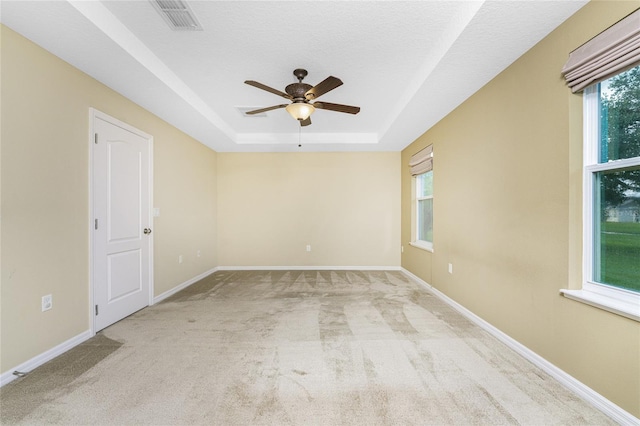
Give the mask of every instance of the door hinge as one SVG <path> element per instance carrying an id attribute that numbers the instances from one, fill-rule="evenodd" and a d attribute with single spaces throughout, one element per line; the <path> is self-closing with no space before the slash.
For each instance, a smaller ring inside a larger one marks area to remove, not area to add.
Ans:
<path id="1" fill-rule="evenodd" d="M 94 143 L 97 144 L 98 144 L 98 135 L 96 132 L 94 135 Z"/>
<path id="2" fill-rule="evenodd" d="M 94 225 L 95 230 L 99 229 L 98 228 L 98 220 L 96 217 Z"/>
<path id="3" fill-rule="evenodd" d="M 97 303 L 95 306 L 95 315 L 98 316 L 99 312 Z"/>

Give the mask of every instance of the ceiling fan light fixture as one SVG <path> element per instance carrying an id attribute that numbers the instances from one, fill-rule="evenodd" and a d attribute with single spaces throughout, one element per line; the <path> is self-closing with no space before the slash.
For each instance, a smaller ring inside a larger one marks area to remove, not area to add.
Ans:
<path id="1" fill-rule="evenodd" d="M 303 102 L 295 102 L 285 106 L 287 111 L 295 120 L 303 121 L 310 117 L 310 115 L 316 110 L 311 104 Z"/>

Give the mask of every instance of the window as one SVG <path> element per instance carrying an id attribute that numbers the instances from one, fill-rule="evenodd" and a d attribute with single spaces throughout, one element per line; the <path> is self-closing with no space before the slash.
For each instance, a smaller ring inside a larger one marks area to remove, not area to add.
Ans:
<path id="1" fill-rule="evenodd" d="M 433 171 L 429 171 L 415 177 L 415 190 L 416 207 L 415 214 L 416 222 L 415 227 L 414 242 L 426 248 L 433 249 Z"/>
<path id="2" fill-rule="evenodd" d="M 594 86 L 586 93 L 585 102 L 594 105 L 598 116 L 588 117 L 587 123 L 594 127 L 588 134 L 591 140 L 585 140 L 585 172 L 585 179 L 592 192 L 585 197 L 588 204 L 584 207 L 591 210 L 591 246 L 590 250 L 591 281 L 640 293 L 640 65 Z"/>
<path id="3" fill-rule="evenodd" d="M 413 191 L 412 200 L 412 228 L 411 245 L 431 251 L 433 251 L 433 148 L 430 144 L 412 156 L 409 163 L 413 179 L 412 186 Z"/>
<path id="4" fill-rule="evenodd" d="M 640 65 L 584 89 L 584 282 L 582 291 L 562 290 L 567 295 L 640 321 Z"/>

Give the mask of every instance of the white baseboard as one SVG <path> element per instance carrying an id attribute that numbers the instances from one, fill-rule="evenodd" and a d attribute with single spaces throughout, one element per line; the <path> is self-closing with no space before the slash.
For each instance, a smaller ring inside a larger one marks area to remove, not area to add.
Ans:
<path id="1" fill-rule="evenodd" d="M 154 305 L 167 298 L 189 286 L 206 277 L 214 273 L 221 268 L 216 267 L 188 280 L 169 290 L 153 298 L 153 303 Z"/>
<path id="2" fill-rule="evenodd" d="M 16 371 L 27 373 L 67 351 L 80 344 L 92 337 L 91 329 L 84 332 L 62 343 L 49 350 L 44 352 L 29 360 L 5 372 L 0 375 L 0 387 L 5 385 L 19 377 L 13 374 Z"/>
<path id="3" fill-rule="evenodd" d="M 27 373 L 58 356 L 89 339 L 93 336 L 91 330 L 88 330 L 58 345 L 51 349 L 42 353 L 31 359 L 5 372 L 0 375 L 0 387 L 18 378 L 13 372 L 16 371 Z M 194 283 L 217 271 L 219 268 L 214 268 L 189 280 L 166 292 L 154 298 L 153 303 L 155 304 Z"/>
<path id="4" fill-rule="evenodd" d="M 403 269 L 399 266 L 316 266 L 310 265 L 312 266 L 222 266 L 217 268 L 217 270 L 224 271 L 232 271 L 236 270 L 238 271 L 285 270 L 339 270 L 350 271 L 354 270 L 373 271 L 383 271 L 387 270 L 394 271 L 400 271 Z"/>
<path id="5" fill-rule="evenodd" d="M 567 388 L 621 425 L 640 426 L 640 420 L 634 416 L 564 371 L 531 350 L 481 318 L 404 268 L 401 268 L 402 272 L 449 305 L 468 319 L 495 337 L 507 346 L 551 376 Z"/>

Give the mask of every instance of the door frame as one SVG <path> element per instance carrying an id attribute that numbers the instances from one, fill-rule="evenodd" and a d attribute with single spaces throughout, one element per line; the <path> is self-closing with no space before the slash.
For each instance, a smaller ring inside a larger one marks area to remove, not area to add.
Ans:
<path id="1" fill-rule="evenodd" d="M 149 199 L 148 210 L 145 214 L 148 216 L 148 221 L 153 231 L 153 141 L 153 136 L 146 133 L 128 124 L 90 106 L 89 111 L 89 135 L 88 139 L 89 163 L 88 195 L 89 213 L 88 221 L 89 243 L 89 302 L 88 311 L 91 337 L 96 334 L 95 317 L 95 312 L 94 287 L 95 283 L 94 274 L 94 246 L 95 242 L 94 233 L 94 169 L 93 165 L 94 159 L 94 151 L 93 147 L 95 143 L 95 119 L 99 118 L 121 128 L 131 132 L 147 140 L 148 142 L 149 165 L 148 170 L 148 195 Z M 148 306 L 153 305 L 154 295 L 154 256 L 153 247 L 154 235 L 153 232 L 144 240 L 147 241 L 149 253 L 149 301 Z"/>

